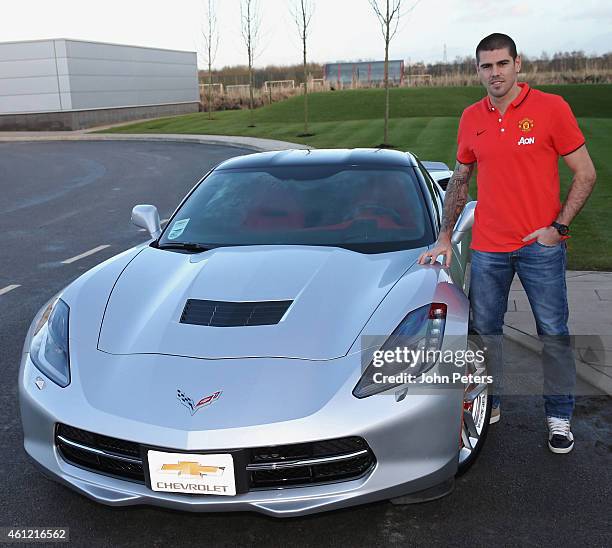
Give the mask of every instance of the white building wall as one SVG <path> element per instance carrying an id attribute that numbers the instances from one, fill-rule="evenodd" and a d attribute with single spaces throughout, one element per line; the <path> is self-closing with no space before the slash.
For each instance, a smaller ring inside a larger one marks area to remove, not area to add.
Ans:
<path id="1" fill-rule="evenodd" d="M 199 101 L 199 94 L 197 74 L 197 62 L 195 52 L 184 52 L 74 41 L 66 41 L 67 56 L 73 109 L 80 109 L 161 104 Z"/>
<path id="2" fill-rule="evenodd" d="M 27 112 L 38 111 L 61 110 L 60 95 L 54 45 L 53 39 L 45 41 L 5 43 L 0 43 L 0 113 Z"/>
<path id="3" fill-rule="evenodd" d="M 0 113 L 59 111 L 167 104 L 199 101 L 196 53 L 60 39 L 44 41 L 0 44 Z"/>

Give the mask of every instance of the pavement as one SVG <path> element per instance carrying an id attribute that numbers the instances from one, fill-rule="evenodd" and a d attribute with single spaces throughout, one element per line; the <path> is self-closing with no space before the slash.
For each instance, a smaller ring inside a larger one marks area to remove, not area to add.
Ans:
<path id="1" fill-rule="evenodd" d="M 612 396 L 612 272 L 594 271 L 566 271 L 566 278 L 570 313 L 569 322 L 569 330 L 573 338 L 576 361 L 576 373 L 583 379 Z M 541 354 L 542 345 L 538 339 L 533 315 L 525 292 L 517 276 L 512 283 L 505 320 L 504 334 L 508 338 Z"/>
<path id="2" fill-rule="evenodd" d="M 569 325 L 571 334 L 576 336 L 574 340 L 577 373 L 579 377 L 612 396 L 612 272 L 566 271 L 570 315 Z M 0 142 L 38 141 L 149 141 L 195 143 L 253 149 L 255 151 L 264 151 L 311 148 L 302 144 L 251 137 L 216 135 L 140 134 L 92 133 L 105 130 L 120 124 L 75 131 L 43 132 L 0 132 Z M 512 286 L 505 317 L 504 336 L 540 354 L 542 346 L 537 336 L 534 319 L 525 293 L 519 281 L 516 277 Z"/>

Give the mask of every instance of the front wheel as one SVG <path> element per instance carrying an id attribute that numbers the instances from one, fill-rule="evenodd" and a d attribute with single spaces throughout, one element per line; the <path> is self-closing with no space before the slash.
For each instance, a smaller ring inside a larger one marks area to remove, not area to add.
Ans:
<path id="1" fill-rule="evenodd" d="M 461 430 L 459 442 L 458 461 L 458 468 L 457 475 L 459 476 L 465 473 L 475 461 L 485 441 L 488 430 L 491 411 L 491 398 L 489 394 L 489 385 L 485 383 L 473 383 L 467 385 L 464 393 L 463 406 L 463 414 L 461 424 Z M 469 363 L 466 373 L 475 376 L 483 376 L 487 374 L 485 364 Z M 471 334 L 468 340 L 468 349 L 473 351 L 482 350 L 483 346 L 479 338 Z"/>

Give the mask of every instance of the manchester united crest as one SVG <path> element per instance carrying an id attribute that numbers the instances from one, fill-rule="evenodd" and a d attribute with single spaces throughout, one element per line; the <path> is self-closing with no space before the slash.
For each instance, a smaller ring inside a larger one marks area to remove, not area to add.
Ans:
<path id="1" fill-rule="evenodd" d="M 523 119 L 519 121 L 518 125 L 521 130 L 526 133 L 530 132 L 533 129 L 534 125 L 534 121 L 528 118 L 523 118 Z"/>

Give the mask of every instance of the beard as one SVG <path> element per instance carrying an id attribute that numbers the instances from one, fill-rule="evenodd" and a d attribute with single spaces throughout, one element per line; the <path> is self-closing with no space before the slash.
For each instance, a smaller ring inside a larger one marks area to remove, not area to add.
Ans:
<path id="1" fill-rule="evenodd" d="M 513 86 L 515 82 L 514 81 L 503 80 L 499 84 L 489 83 L 486 86 L 487 90 L 492 96 L 497 97 L 502 97 L 506 95 L 510 90 Z"/>

